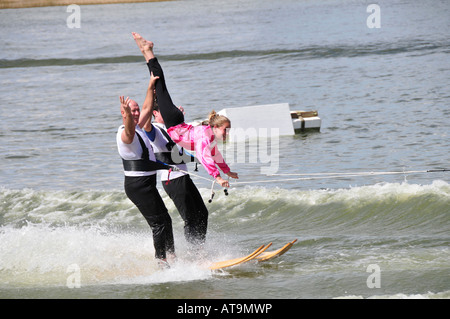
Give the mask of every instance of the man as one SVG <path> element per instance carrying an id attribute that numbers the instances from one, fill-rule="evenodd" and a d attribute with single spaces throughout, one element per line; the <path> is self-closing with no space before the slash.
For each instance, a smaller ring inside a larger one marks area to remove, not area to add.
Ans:
<path id="1" fill-rule="evenodd" d="M 152 231 L 156 258 L 160 267 L 168 267 L 167 257 L 175 257 L 175 253 L 172 224 L 171 218 L 159 193 L 156 186 L 156 170 L 160 169 L 166 165 L 156 163 L 152 147 L 144 131 L 141 129 L 151 116 L 151 109 L 154 103 L 154 91 L 155 83 L 158 78 L 152 75 L 150 81 L 147 91 L 146 97 L 141 112 L 137 103 L 129 98 L 120 97 L 123 125 L 119 127 L 116 138 L 119 153 L 123 160 L 125 180 L 124 185 L 125 191 L 128 197 L 136 206 L 145 218 Z"/>
<path id="2" fill-rule="evenodd" d="M 204 244 L 206 237 L 208 218 L 208 212 L 200 193 L 187 172 L 187 167 L 186 162 L 191 162 L 193 158 L 187 154 L 183 154 L 184 150 L 174 143 L 166 131 L 163 119 L 159 111 L 157 103 L 153 109 L 153 115 L 156 122 L 152 125 L 150 116 L 144 128 L 154 149 L 156 159 L 167 164 L 176 166 L 181 170 L 175 172 L 165 171 L 161 171 L 161 179 L 163 187 L 168 195 L 172 200 L 185 223 L 184 232 L 186 240 L 194 249 Z"/>

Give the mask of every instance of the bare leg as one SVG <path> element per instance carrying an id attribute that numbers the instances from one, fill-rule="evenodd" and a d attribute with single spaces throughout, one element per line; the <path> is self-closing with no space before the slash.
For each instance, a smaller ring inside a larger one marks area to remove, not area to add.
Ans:
<path id="1" fill-rule="evenodd" d="M 140 34 L 133 32 L 132 33 L 133 37 L 140 50 L 144 56 L 148 64 L 149 60 L 154 58 L 155 57 L 153 53 L 153 46 L 154 46 L 153 42 L 145 40 Z"/>

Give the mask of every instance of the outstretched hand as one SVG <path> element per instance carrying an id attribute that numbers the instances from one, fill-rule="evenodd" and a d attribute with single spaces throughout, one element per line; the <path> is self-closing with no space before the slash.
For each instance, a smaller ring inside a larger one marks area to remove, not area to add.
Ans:
<path id="1" fill-rule="evenodd" d="M 237 179 L 239 178 L 238 175 L 239 174 L 235 172 L 231 172 L 231 171 L 227 173 L 228 176 L 232 178 Z"/>
<path id="2" fill-rule="evenodd" d="M 218 177 L 217 175 L 216 180 L 222 187 L 224 187 L 228 188 L 229 186 L 229 182 L 221 177 L 219 175 Z"/>
<path id="3" fill-rule="evenodd" d="M 131 113 L 131 107 L 130 109 L 129 103 L 131 100 L 128 96 L 125 100 L 124 96 L 120 96 L 119 98 L 121 105 L 121 112 L 123 117 L 124 117 L 128 114 Z"/>

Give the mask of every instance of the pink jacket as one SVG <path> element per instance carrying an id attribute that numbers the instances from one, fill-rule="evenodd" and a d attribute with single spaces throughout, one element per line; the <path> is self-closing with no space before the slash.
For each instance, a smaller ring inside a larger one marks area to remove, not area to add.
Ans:
<path id="1" fill-rule="evenodd" d="M 220 173 L 216 166 L 217 165 L 226 175 L 230 170 L 217 148 L 214 135 L 210 126 L 194 126 L 184 123 L 183 123 L 168 129 L 168 133 L 175 143 L 188 150 L 195 151 L 198 159 L 205 168 L 209 174 L 215 178 L 220 175 Z"/>

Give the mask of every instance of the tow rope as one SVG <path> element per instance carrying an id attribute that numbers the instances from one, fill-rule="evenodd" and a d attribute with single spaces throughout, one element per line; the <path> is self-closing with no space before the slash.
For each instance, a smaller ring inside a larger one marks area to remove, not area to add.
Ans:
<path id="1" fill-rule="evenodd" d="M 236 182 L 232 182 L 232 185 L 239 185 L 261 183 L 271 183 L 275 182 L 296 181 L 303 180 L 326 179 L 336 178 L 369 176 L 388 175 L 403 174 L 405 175 L 410 174 L 431 173 L 442 172 L 446 172 L 450 171 L 450 169 L 443 168 L 443 169 L 418 170 L 404 171 L 384 171 L 373 172 L 375 171 L 367 172 L 353 172 L 315 173 L 301 173 L 279 174 L 269 174 L 265 176 L 300 176 L 296 178 L 277 179 L 275 180 L 270 179 L 268 180 L 250 181 Z M 216 181 L 215 179 L 206 178 L 197 174 L 194 174 L 187 171 L 182 170 L 172 165 L 170 171 L 177 171 L 185 173 L 207 181 L 212 182 L 211 189 L 211 194 L 208 202 L 211 203 L 215 195 L 214 188 Z M 228 188 L 224 188 L 225 196 L 228 196 Z M 228 179 L 229 182 L 229 176 Z"/>

